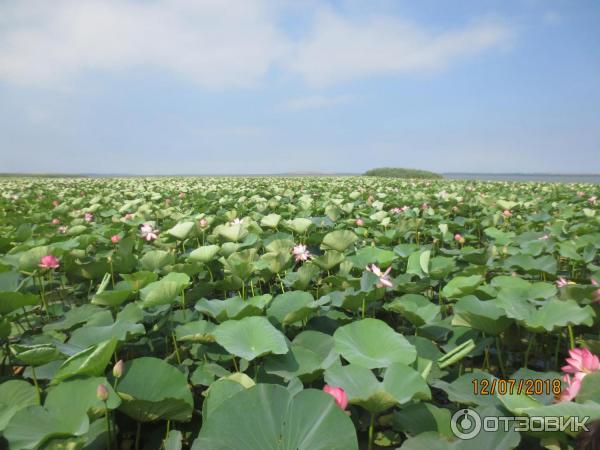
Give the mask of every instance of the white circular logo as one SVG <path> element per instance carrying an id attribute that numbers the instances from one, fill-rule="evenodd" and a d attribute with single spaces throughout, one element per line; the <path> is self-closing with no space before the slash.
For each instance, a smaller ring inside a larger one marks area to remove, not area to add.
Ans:
<path id="1" fill-rule="evenodd" d="M 451 419 L 451 429 L 455 436 L 463 440 L 469 440 L 477 436 L 481 430 L 482 422 L 478 413 L 471 409 L 460 409 L 454 413 Z"/>

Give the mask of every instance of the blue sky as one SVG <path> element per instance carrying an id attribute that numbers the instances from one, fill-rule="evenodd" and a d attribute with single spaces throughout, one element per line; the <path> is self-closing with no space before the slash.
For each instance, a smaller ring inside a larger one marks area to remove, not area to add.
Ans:
<path id="1" fill-rule="evenodd" d="M 517 172 L 600 173 L 600 3 L 593 0 L 412 1 L 406 0 L 101 0 L 0 0 L 0 172 L 65 172 L 158 174 L 199 173 L 359 172 L 378 166 L 414 167 L 444 172 Z"/>

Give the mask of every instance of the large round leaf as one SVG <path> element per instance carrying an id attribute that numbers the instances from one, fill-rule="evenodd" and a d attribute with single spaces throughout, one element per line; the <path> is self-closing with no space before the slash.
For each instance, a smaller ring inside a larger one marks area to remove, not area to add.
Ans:
<path id="1" fill-rule="evenodd" d="M 142 422 L 152 422 L 158 420 L 188 421 L 191 417 L 193 409 L 193 401 L 192 394 L 188 386 L 186 375 L 163 360 L 151 357 L 141 357 L 125 364 L 123 376 L 119 380 L 117 390 L 122 399 L 120 410 L 135 420 Z"/>
<path id="2" fill-rule="evenodd" d="M 400 334 L 395 332 L 391 327 L 381 320 L 368 318 L 346 325 L 337 329 L 334 336 L 336 350 L 349 362 L 369 368 L 376 368 L 387 367 L 394 363 L 411 364 L 416 358 L 416 349 Z"/>
<path id="3" fill-rule="evenodd" d="M 276 354 L 284 354 L 288 352 L 288 348 L 283 334 L 278 330 L 264 317 L 252 316 L 238 321 L 234 320 L 227 321 L 219 325 L 213 333 L 218 344 L 225 348 L 228 352 L 232 354 L 250 361 L 260 356 L 271 353 Z"/>
<path id="4" fill-rule="evenodd" d="M 172 272 L 158 281 L 153 282 L 149 284 L 140 291 L 140 296 L 144 306 L 155 306 L 173 303 L 189 283 L 191 278 L 185 273 Z"/>
<path id="5" fill-rule="evenodd" d="M 212 412 L 204 423 L 199 435 L 192 448 L 194 450 L 279 450 L 283 449 L 306 450 L 358 450 L 358 446 L 355 429 L 350 419 L 335 403 L 333 397 L 320 391 L 310 389 L 293 396 L 283 386 L 260 384 L 247 390 L 243 390 L 226 400 Z"/>

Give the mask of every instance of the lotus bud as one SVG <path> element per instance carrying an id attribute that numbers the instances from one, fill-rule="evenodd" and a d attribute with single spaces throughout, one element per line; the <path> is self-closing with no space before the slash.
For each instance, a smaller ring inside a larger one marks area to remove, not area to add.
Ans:
<path id="1" fill-rule="evenodd" d="M 111 236 L 111 242 L 114 244 L 116 244 L 120 242 L 121 238 L 119 235 L 115 235 Z"/>
<path id="2" fill-rule="evenodd" d="M 112 373 L 115 378 L 119 378 L 122 376 L 123 372 L 124 364 L 123 360 L 119 360 L 113 367 Z"/>
<path id="3" fill-rule="evenodd" d="M 103 384 L 99 384 L 97 388 L 97 393 L 96 391 L 97 398 L 101 401 L 106 402 L 108 398 L 108 391 L 105 385 Z"/>
<path id="4" fill-rule="evenodd" d="M 356 218 L 356 225 L 359 226 L 363 226 L 364 224 L 364 220 L 362 218 L 358 218 L 357 220 Z"/>

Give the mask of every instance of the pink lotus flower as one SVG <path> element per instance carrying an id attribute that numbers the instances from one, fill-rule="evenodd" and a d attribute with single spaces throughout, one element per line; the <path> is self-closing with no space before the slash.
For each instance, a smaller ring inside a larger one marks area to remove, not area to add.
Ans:
<path id="1" fill-rule="evenodd" d="M 567 364 L 561 368 L 563 372 L 570 374 L 585 373 L 591 373 L 600 370 L 600 361 L 598 357 L 590 352 L 587 348 L 580 349 L 576 348 L 569 351 L 570 358 L 566 359 Z"/>
<path id="2" fill-rule="evenodd" d="M 423 203 L 421 206 L 421 209 L 425 210 L 426 209 L 430 208 L 430 207 L 427 203 Z"/>
<path id="3" fill-rule="evenodd" d="M 568 401 L 572 401 L 577 395 L 581 387 L 582 381 L 586 373 L 577 373 L 572 377 L 568 375 L 564 375 L 563 379 L 567 384 L 568 387 L 561 392 L 560 399 L 561 402 Z"/>
<path id="4" fill-rule="evenodd" d="M 60 202 L 58 200 L 54 200 L 52 203 L 53 206 L 55 207 L 59 206 Z"/>
<path id="5" fill-rule="evenodd" d="M 131 220 L 133 218 L 133 214 L 129 213 L 127 213 L 124 215 L 124 219 L 127 220 Z"/>
<path id="6" fill-rule="evenodd" d="M 452 211 L 456 213 L 457 211 L 458 213 L 459 209 L 457 206 L 453 206 Z"/>
<path id="7" fill-rule="evenodd" d="M 84 218 L 85 221 L 88 222 L 88 223 L 93 221 L 93 214 L 88 212 L 89 213 L 85 213 Z"/>
<path id="8" fill-rule="evenodd" d="M 182 199 L 186 196 L 185 195 L 183 192 L 180 192 L 178 195 L 179 198 Z"/>
<path id="9" fill-rule="evenodd" d="M 120 359 L 113 367 L 112 371 L 113 375 L 115 378 L 119 378 L 122 376 L 124 367 L 124 363 L 122 359 Z"/>
<path id="10" fill-rule="evenodd" d="M 577 194 L 578 197 L 581 197 L 585 196 L 585 192 L 581 191 L 578 191 Z"/>
<path id="11" fill-rule="evenodd" d="M 68 228 L 67 226 L 62 226 L 58 227 L 58 229 L 59 233 L 64 234 L 67 232 Z"/>
<path id="12" fill-rule="evenodd" d="M 592 196 L 588 198 L 588 202 L 593 205 L 595 205 L 597 202 L 597 196 Z"/>
<path id="13" fill-rule="evenodd" d="M 56 269 L 60 266 L 58 258 L 52 255 L 46 255 L 42 257 L 41 257 L 39 265 L 40 268 L 45 269 Z"/>
<path id="14" fill-rule="evenodd" d="M 114 244 L 116 244 L 120 242 L 121 240 L 121 236 L 119 235 L 114 235 L 112 236 L 111 237 L 111 242 Z"/>
<path id="15" fill-rule="evenodd" d="M 508 217 L 507 218 L 512 216 L 512 212 L 510 210 L 506 209 L 502 213 L 504 217 Z"/>
<path id="16" fill-rule="evenodd" d="M 202 228 L 206 228 L 208 225 L 208 221 L 204 218 L 203 218 L 199 220 L 199 226 Z"/>
<path id="17" fill-rule="evenodd" d="M 107 389 L 105 385 L 103 384 L 99 384 L 97 388 L 97 396 L 98 400 L 105 402 L 107 401 L 109 394 Z"/>
<path id="18" fill-rule="evenodd" d="M 593 290 L 594 298 L 593 302 L 598 303 L 600 303 L 600 289 L 596 289 L 594 292 Z M 599 283 L 593 278 L 591 279 L 592 285 L 593 285 L 597 287 L 599 286 Z"/>
<path id="19" fill-rule="evenodd" d="M 390 210 L 391 213 L 396 214 L 401 214 L 402 212 L 402 210 L 400 208 L 396 207 Z"/>
<path id="20" fill-rule="evenodd" d="M 386 287 L 391 288 L 394 286 L 388 276 L 391 270 L 391 266 L 383 273 L 380 268 L 374 264 L 369 265 L 371 266 L 367 265 L 366 270 L 376 275 L 379 279 L 377 286 L 381 288 L 385 286 Z"/>
<path id="21" fill-rule="evenodd" d="M 569 282 L 568 281 L 568 280 L 563 277 L 559 277 L 557 281 L 556 280 L 556 285 L 559 289 L 560 288 L 567 286 L 569 284 L 574 284 Z"/>
<path id="22" fill-rule="evenodd" d="M 157 239 L 158 235 L 157 236 L 158 231 L 157 229 L 155 230 L 150 224 L 146 223 L 140 227 L 140 229 L 141 237 L 145 239 L 145 240 L 149 242 L 154 240 Z"/>
<path id="23" fill-rule="evenodd" d="M 323 391 L 329 394 L 334 397 L 336 404 L 343 410 L 347 409 L 348 403 L 348 397 L 344 390 L 340 387 L 336 387 L 332 386 L 326 384 L 323 388 Z"/>
<path id="24" fill-rule="evenodd" d="M 465 243 L 465 239 L 461 234 L 457 233 L 456 235 L 455 233 L 454 240 L 457 242 L 462 245 L 463 244 Z"/>
<path id="25" fill-rule="evenodd" d="M 295 261 L 298 262 L 303 261 L 307 261 L 311 256 L 311 255 L 306 246 L 307 245 L 299 244 L 295 246 L 294 245 L 292 252 L 295 258 Z"/>
<path id="26" fill-rule="evenodd" d="M 54 218 L 52 221 L 53 226 L 54 225 L 58 225 L 60 224 L 60 220 L 58 218 Z"/>
<path id="27" fill-rule="evenodd" d="M 550 236 L 547 234 L 544 235 L 538 238 L 538 240 L 545 240 L 549 239 Z"/>
<path id="28" fill-rule="evenodd" d="M 357 226 L 363 226 L 364 224 L 364 220 L 361 218 L 357 218 L 355 223 L 356 223 Z"/>

